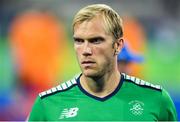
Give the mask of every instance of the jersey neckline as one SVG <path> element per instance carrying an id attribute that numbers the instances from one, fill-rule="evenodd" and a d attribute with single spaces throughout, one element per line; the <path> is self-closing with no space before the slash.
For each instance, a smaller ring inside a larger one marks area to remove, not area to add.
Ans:
<path id="1" fill-rule="evenodd" d="M 115 95 L 116 95 L 116 94 L 122 86 L 124 79 L 124 75 L 121 74 L 121 78 L 119 84 L 118 85 L 113 92 L 106 96 L 101 98 L 101 97 L 96 96 L 91 94 L 84 89 L 81 85 L 80 82 L 80 78 L 82 74 L 76 79 L 77 83 L 77 84 L 80 90 L 86 95 L 90 97 L 99 101 L 103 101 L 107 100 Z"/>

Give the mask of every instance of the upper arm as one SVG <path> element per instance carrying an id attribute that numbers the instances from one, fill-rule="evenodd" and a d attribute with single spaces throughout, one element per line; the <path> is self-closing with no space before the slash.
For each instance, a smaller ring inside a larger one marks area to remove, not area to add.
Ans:
<path id="1" fill-rule="evenodd" d="M 177 121 L 177 114 L 174 103 L 173 102 L 171 98 L 166 90 L 162 89 L 161 101 L 160 114 L 159 113 L 160 117 L 160 120 L 163 121 Z"/>
<path id="2" fill-rule="evenodd" d="M 36 121 L 41 120 L 45 120 L 44 114 L 43 113 L 44 109 L 42 101 L 40 97 L 37 97 L 34 104 L 32 108 L 32 110 L 29 116 L 29 121 Z"/>

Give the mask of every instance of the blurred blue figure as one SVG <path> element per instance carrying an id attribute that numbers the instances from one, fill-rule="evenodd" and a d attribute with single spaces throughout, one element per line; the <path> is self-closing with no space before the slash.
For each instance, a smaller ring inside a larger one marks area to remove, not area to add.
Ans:
<path id="1" fill-rule="evenodd" d="M 9 107 L 12 103 L 13 102 L 12 97 L 10 93 L 10 91 L 6 90 L 7 91 L 3 90 L 0 90 L 0 120 L 2 121 L 6 121 L 8 120 L 6 119 L 11 117 L 11 114 L 9 114 Z"/>
<path id="2" fill-rule="evenodd" d="M 120 72 L 121 70 L 121 72 L 129 74 L 131 71 L 130 67 L 128 65 L 131 63 L 142 63 L 144 61 L 144 57 L 141 55 L 135 54 L 129 50 L 128 46 L 129 45 L 125 44 L 121 51 L 118 55 L 118 60 L 117 58 L 118 64 L 118 68 Z"/>
<path id="3" fill-rule="evenodd" d="M 16 120 L 17 121 L 21 121 L 25 120 L 26 111 L 25 111 L 27 106 L 24 105 L 28 103 L 24 100 L 26 100 L 27 96 L 23 97 L 24 96 L 20 94 L 22 93 L 17 93 L 21 91 L 16 91 L 18 90 L 11 88 L 13 89 L 6 89 L 4 90 L 0 89 L 0 121 L 12 121 Z"/>
<path id="4" fill-rule="evenodd" d="M 176 93 L 172 91 L 171 90 L 170 94 L 172 97 L 172 99 L 175 105 L 177 113 L 178 119 L 179 122 L 180 120 L 180 98 L 179 94 Z"/>

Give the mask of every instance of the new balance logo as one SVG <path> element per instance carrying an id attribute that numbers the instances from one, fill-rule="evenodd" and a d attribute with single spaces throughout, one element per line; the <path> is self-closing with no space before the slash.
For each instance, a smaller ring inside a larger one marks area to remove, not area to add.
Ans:
<path id="1" fill-rule="evenodd" d="M 79 109 L 80 108 L 74 107 L 76 108 L 68 108 L 70 109 L 66 108 L 62 110 L 64 111 L 62 111 L 60 116 L 59 119 L 70 118 L 75 117 L 76 116 Z"/>

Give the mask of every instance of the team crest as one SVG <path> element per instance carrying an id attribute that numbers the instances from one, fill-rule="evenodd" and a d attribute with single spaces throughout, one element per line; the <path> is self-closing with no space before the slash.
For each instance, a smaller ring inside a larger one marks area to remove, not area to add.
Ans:
<path id="1" fill-rule="evenodd" d="M 130 109 L 129 109 L 132 114 L 136 116 L 142 115 L 144 110 L 144 103 L 143 102 L 136 100 L 131 101 L 129 103 Z"/>

